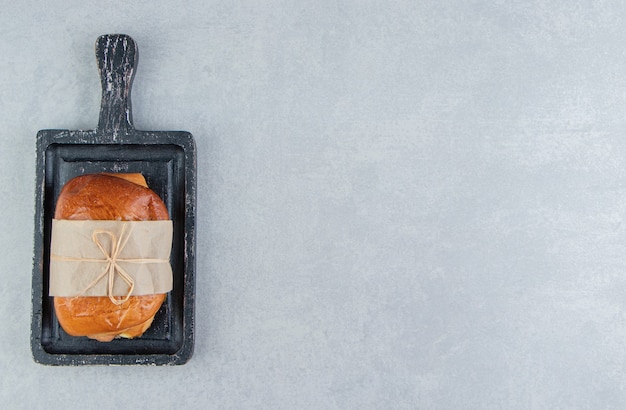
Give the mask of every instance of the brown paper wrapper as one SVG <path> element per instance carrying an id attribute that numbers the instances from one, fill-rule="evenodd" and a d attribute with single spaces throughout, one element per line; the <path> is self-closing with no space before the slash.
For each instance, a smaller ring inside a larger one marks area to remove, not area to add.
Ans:
<path id="1" fill-rule="evenodd" d="M 172 289 L 172 270 L 169 260 L 172 244 L 172 220 L 146 221 L 58 220 L 53 218 L 52 227 L 50 255 L 50 280 L 49 295 L 62 297 L 83 296 L 96 296 L 123 297 L 167 293 Z"/>

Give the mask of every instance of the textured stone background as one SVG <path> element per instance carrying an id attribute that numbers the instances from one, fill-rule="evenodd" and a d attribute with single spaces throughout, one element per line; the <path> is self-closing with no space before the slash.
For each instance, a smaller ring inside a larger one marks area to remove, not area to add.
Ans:
<path id="1" fill-rule="evenodd" d="M 127 408 L 356 408 L 488 409 L 624 408 L 626 401 L 626 46 L 626 5 L 620 1 L 413 1 L 222 2 L 206 0 L 109 2 L 68 0 L 43 2 L 3 0 L 0 24 L 0 191 L 2 218 L 0 270 L 0 402 L 9 408 L 121 406 Z M 140 59 L 132 95 L 136 128 L 191 131 L 198 146 L 197 340 L 194 356 L 186 366 L 172 368 L 118 367 L 50 368 L 32 362 L 29 341 L 36 131 L 46 128 L 90 129 L 96 126 L 101 92 L 93 48 L 100 33 L 129 33 L 139 44 Z"/>

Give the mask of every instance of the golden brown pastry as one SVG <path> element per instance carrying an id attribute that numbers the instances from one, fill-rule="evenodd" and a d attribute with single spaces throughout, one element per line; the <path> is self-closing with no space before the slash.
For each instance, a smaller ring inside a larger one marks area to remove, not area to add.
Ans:
<path id="1" fill-rule="evenodd" d="M 127 221 L 168 220 L 169 216 L 165 205 L 158 195 L 148 188 L 142 174 L 91 174 L 77 177 L 71 180 L 63 187 L 56 204 L 55 219 L 80 220 L 123 220 Z M 60 324 L 67 333 L 73 336 L 84 336 L 104 342 L 110 341 L 116 337 L 132 338 L 140 336 L 149 328 L 156 313 L 165 299 L 165 294 L 132 296 L 125 302 L 119 305 L 114 304 L 108 296 L 94 297 L 54 297 L 55 312 Z"/>

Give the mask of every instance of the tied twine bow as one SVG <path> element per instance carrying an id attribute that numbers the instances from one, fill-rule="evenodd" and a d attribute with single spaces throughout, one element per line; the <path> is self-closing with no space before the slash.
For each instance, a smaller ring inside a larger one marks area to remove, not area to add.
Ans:
<path id="1" fill-rule="evenodd" d="M 92 240 L 98 247 L 104 255 L 104 259 L 80 258 L 75 258 L 56 255 L 50 255 L 54 259 L 64 261 L 106 263 L 104 270 L 91 282 L 84 289 L 78 296 L 82 295 L 92 288 L 105 277 L 107 277 L 107 295 L 112 303 L 116 305 L 120 305 L 126 302 L 131 296 L 135 286 L 133 278 L 122 268 L 118 262 L 139 263 L 169 263 L 169 260 L 165 259 L 120 258 L 119 255 L 131 236 L 132 228 L 127 231 L 128 224 L 124 223 L 121 228 L 121 231 L 118 238 L 113 232 L 102 229 L 97 229 L 92 232 Z M 124 297 L 120 299 L 114 297 L 113 291 L 116 273 L 128 286 L 128 290 Z M 111 244 L 111 248 L 109 252 L 100 239 L 102 235 L 109 236 Z"/>

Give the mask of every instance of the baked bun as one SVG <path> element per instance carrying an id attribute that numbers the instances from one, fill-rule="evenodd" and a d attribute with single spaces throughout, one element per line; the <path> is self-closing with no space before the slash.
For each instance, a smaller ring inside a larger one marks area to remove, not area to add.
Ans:
<path id="1" fill-rule="evenodd" d="M 165 205 L 158 195 L 148 188 L 142 174 L 91 174 L 77 177 L 71 180 L 63 187 L 56 204 L 55 219 L 78 220 L 122 220 L 127 221 L 168 220 L 169 216 Z M 119 305 L 114 304 L 108 296 L 88 297 L 54 297 L 55 312 L 60 324 L 67 333 L 73 336 L 84 336 L 104 342 L 108 342 L 117 337 L 132 338 L 140 336 L 149 328 L 156 313 L 165 299 L 165 294 L 132 296 L 125 302 Z"/>

